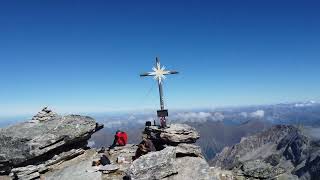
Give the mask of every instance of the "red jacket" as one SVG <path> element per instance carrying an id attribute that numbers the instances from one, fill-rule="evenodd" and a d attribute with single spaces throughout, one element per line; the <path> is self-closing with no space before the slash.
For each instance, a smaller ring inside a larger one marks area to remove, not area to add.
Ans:
<path id="1" fill-rule="evenodd" d="M 116 135 L 117 139 L 117 143 L 119 146 L 123 146 L 127 144 L 128 138 L 127 133 L 125 132 L 118 132 Z"/>

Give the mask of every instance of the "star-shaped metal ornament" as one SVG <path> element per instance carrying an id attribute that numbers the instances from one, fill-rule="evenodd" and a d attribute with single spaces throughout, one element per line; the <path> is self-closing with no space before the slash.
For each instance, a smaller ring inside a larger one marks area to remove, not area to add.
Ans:
<path id="1" fill-rule="evenodd" d="M 162 68 L 160 62 L 157 57 L 156 59 L 156 63 L 155 67 L 152 68 L 153 71 L 151 72 L 145 73 L 140 75 L 143 76 L 154 76 L 154 79 L 158 80 L 158 82 L 160 85 L 165 78 L 166 80 L 166 76 L 165 75 L 175 74 L 179 73 L 177 71 L 173 71 L 165 70 L 165 66 L 162 66 Z"/>

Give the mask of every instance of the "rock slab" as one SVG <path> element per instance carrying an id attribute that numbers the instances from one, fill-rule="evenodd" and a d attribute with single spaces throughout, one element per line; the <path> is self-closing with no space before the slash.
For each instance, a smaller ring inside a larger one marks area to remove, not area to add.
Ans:
<path id="1" fill-rule="evenodd" d="M 93 133 L 102 128 L 103 126 L 95 122 L 95 120 L 89 117 L 76 115 L 61 116 L 55 115 L 50 120 L 38 122 L 34 122 L 34 120 L 14 125 L 6 128 L 0 129 L 0 160 L 0 171 L 7 173 L 14 167 L 26 166 L 32 164 L 44 162 L 52 158 L 56 154 L 73 149 L 76 149 L 82 147 L 86 147 L 87 141 Z M 2 164 L 6 163 L 6 165 Z"/>
<path id="2" fill-rule="evenodd" d="M 216 178 L 210 177 L 209 172 L 209 166 L 205 159 L 204 159 L 197 157 L 190 157 L 186 156 L 186 157 L 177 158 L 174 164 L 174 165 L 177 169 L 178 173 L 168 177 L 164 179 L 167 180 L 194 180 L 198 179 L 205 180 L 213 180 Z"/>
<path id="3" fill-rule="evenodd" d="M 157 139 L 157 140 L 161 140 L 163 143 L 172 145 L 182 143 L 195 143 L 197 139 L 201 138 L 199 134 L 196 130 L 196 129 L 188 125 L 184 124 L 169 124 L 171 125 L 167 128 L 161 128 L 157 126 L 150 126 L 146 128 L 146 130 L 152 133 Z"/>
<path id="4" fill-rule="evenodd" d="M 161 179 L 177 173 L 177 170 L 174 164 L 175 163 L 176 155 L 176 151 L 174 147 L 168 147 L 160 151 L 152 152 L 151 152 L 147 154 L 140 157 L 134 161 L 133 162 L 128 171 L 128 176 L 133 180 L 138 180 Z"/>

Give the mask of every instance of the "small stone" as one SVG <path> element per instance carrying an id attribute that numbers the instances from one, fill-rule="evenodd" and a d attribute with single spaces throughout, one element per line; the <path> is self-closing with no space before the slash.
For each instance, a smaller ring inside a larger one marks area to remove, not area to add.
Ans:
<path id="1" fill-rule="evenodd" d="M 117 163 L 124 163 L 125 162 L 125 158 L 120 156 L 117 158 Z"/>
<path id="2" fill-rule="evenodd" d="M 98 168 L 99 171 L 103 171 L 114 172 L 118 170 L 119 168 L 119 166 L 110 164 L 109 165 L 105 165 L 105 166 L 100 165 Z"/>

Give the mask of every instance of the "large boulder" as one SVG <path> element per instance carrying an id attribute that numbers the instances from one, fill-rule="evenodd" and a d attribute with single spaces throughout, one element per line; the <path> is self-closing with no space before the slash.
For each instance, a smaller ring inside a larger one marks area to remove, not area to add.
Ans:
<path id="1" fill-rule="evenodd" d="M 188 125 L 184 124 L 169 124 L 171 125 L 167 128 L 161 128 L 157 126 L 150 126 L 146 128 L 146 130 L 152 133 L 156 139 L 156 140 L 160 141 L 165 144 L 175 145 L 181 143 L 195 143 L 197 139 L 201 138 L 199 134 L 196 130 L 196 129 Z"/>
<path id="2" fill-rule="evenodd" d="M 194 180 L 198 179 L 205 180 L 213 180 L 216 178 L 210 177 L 209 172 L 209 166 L 205 159 L 199 158 L 200 157 L 196 157 L 184 156 L 186 157 L 181 157 L 176 159 L 174 163 L 174 165 L 177 169 L 177 174 L 164 178 L 167 180 L 182 180 L 180 179 L 189 180 Z"/>
<path id="3" fill-rule="evenodd" d="M 95 120 L 89 117 L 76 115 L 60 116 L 48 111 L 51 117 L 40 121 L 35 118 L 33 120 L 14 125 L 6 128 L 0 129 L 0 170 L 3 173 L 8 173 L 12 167 L 16 167 L 39 163 L 50 159 L 55 155 L 65 151 L 82 147 L 86 147 L 87 141 L 93 133 L 102 128 L 103 126 L 95 122 Z"/>
<path id="4" fill-rule="evenodd" d="M 184 124 L 171 124 L 166 128 L 161 128 L 157 126 L 148 126 L 144 129 L 147 136 L 154 144 L 158 151 L 149 153 L 140 157 L 134 161 L 130 168 L 129 175 L 132 179 L 164 179 L 168 180 L 191 179 L 214 179 L 216 178 L 210 177 L 209 166 L 202 154 L 200 147 L 194 144 L 200 137 L 198 132 L 194 128 Z"/>
<path id="5" fill-rule="evenodd" d="M 168 147 L 160 151 L 152 152 L 151 152 L 147 154 L 140 157 L 134 161 L 133 162 L 128 171 L 128 176 L 133 180 L 137 179 L 142 180 L 157 179 L 161 179 L 177 173 L 177 170 L 175 166 L 176 155 L 176 151 L 174 147 Z"/>
<path id="6" fill-rule="evenodd" d="M 176 146 L 176 151 L 177 157 L 187 156 L 191 156 L 204 158 L 202 154 L 201 149 L 199 146 L 192 144 L 181 143 Z"/>

